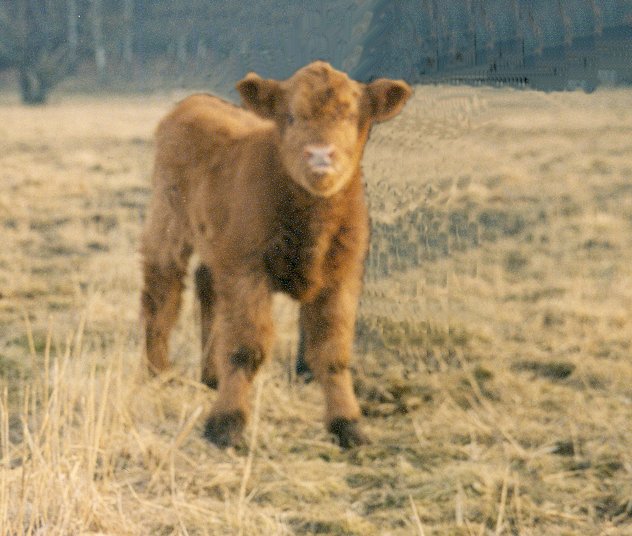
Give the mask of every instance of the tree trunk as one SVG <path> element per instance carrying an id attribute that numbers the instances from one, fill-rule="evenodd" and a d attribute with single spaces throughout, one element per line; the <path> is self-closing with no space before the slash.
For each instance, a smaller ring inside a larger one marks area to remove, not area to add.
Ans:
<path id="1" fill-rule="evenodd" d="M 97 74 L 97 79 L 100 84 L 105 83 L 106 55 L 103 36 L 102 11 L 102 0 L 91 0 L 91 17 L 92 31 L 94 46 L 94 57 Z"/>
<path id="2" fill-rule="evenodd" d="M 20 46 L 22 54 L 19 64 L 19 79 L 22 102 L 29 105 L 36 105 L 45 103 L 49 88 L 40 75 L 37 66 L 40 53 L 46 44 L 46 37 L 39 25 L 38 17 L 42 16 L 41 7 L 31 0 L 22 0 L 18 6 L 18 13 L 21 38 Z"/>
<path id="3" fill-rule="evenodd" d="M 34 69 L 27 67 L 20 67 L 20 86 L 22 102 L 29 105 L 35 105 L 44 104 L 46 101 L 49 89 L 50 89 Z"/>
<path id="4" fill-rule="evenodd" d="M 186 71 L 187 59 L 187 34 L 185 29 L 183 29 L 176 35 L 176 57 L 178 77 L 178 82 L 181 86 L 184 82 L 184 79 Z"/>
<path id="5" fill-rule="evenodd" d="M 78 15 L 77 0 L 67 0 L 67 31 L 68 53 L 68 58 L 69 70 L 74 73 L 76 71 L 78 56 Z"/>
<path id="6" fill-rule="evenodd" d="M 122 54 L 126 77 L 132 78 L 133 66 L 134 17 L 134 0 L 123 0 L 123 52 Z"/>

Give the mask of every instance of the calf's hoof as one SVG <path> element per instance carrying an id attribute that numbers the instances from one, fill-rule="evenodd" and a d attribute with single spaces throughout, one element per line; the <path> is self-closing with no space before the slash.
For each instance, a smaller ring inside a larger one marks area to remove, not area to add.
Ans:
<path id="1" fill-rule="evenodd" d="M 220 448 L 226 448 L 232 446 L 236 446 L 241 440 L 246 421 L 244 412 L 237 410 L 229 413 L 221 413 L 210 416 L 206 423 L 204 434 L 205 438 Z"/>
<path id="2" fill-rule="evenodd" d="M 306 383 L 310 383 L 314 378 L 313 374 L 311 370 L 304 360 L 299 356 L 297 360 L 295 369 L 297 377 L 301 378 Z"/>
<path id="3" fill-rule="evenodd" d="M 305 338 L 302 328 L 300 331 L 299 345 L 298 349 L 296 362 L 295 367 L 295 371 L 298 378 L 302 378 L 305 383 L 310 383 L 314 378 L 313 374 L 305 359 Z"/>
<path id="4" fill-rule="evenodd" d="M 344 449 L 347 449 L 370 443 L 368 438 L 362 431 L 359 424 L 356 420 L 352 420 L 344 418 L 336 418 L 329 423 L 329 431 L 336 436 L 338 444 Z"/>
<path id="5" fill-rule="evenodd" d="M 218 381 L 217 377 L 213 376 L 209 376 L 203 375 L 201 379 L 201 383 L 205 384 L 207 387 L 213 390 L 217 390 L 218 388 Z"/>

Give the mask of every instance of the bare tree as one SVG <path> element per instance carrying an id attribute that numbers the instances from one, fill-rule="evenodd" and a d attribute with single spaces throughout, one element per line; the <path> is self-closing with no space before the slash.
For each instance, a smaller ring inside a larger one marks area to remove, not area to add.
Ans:
<path id="1" fill-rule="evenodd" d="M 123 55 L 123 61 L 126 73 L 128 77 L 131 77 L 133 66 L 133 52 L 134 30 L 134 0 L 123 0 Z"/>
<path id="2" fill-rule="evenodd" d="M 58 14 L 61 10 L 56 9 L 57 5 L 51 0 L 44 2 L 33 0 L 18 0 L 12 3 L 0 5 L 0 69 L 13 68 L 19 72 L 20 88 L 23 102 L 30 104 L 40 104 L 45 102 L 49 92 L 68 72 L 68 48 L 63 23 Z"/>
<path id="3" fill-rule="evenodd" d="M 573 25 L 572 20 L 568 14 L 565 9 L 562 1 L 558 0 L 557 4 L 560 18 L 562 23 L 564 38 L 564 44 L 567 46 L 571 46 L 573 41 Z"/>
<path id="4" fill-rule="evenodd" d="M 603 29 L 603 15 L 602 10 L 599 4 L 598 0 L 590 0 L 591 8 L 593 14 L 594 22 L 594 30 L 595 34 L 599 36 L 602 35 Z"/>
<path id="5" fill-rule="evenodd" d="M 78 35 L 78 19 L 79 15 L 78 11 L 77 0 L 66 0 L 67 14 L 67 32 L 68 54 L 68 61 L 70 70 L 74 71 L 76 68 L 78 57 L 78 46 L 79 42 Z"/>
<path id="6" fill-rule="evenodd" d="M 94 59 L 99 83 L 105 83 L 106 56 L 103 34 L 103 9 L 102 0 L 90 0 L 90 16 L 92 32 L 94 53 Z"/>

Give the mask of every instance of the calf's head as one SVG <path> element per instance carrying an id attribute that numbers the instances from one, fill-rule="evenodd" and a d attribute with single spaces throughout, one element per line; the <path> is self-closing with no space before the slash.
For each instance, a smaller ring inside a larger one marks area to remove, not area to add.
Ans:
<path id="1" fill-rule="evenodd" d="M 280 139 L 279 151 L 283 165 L 293 180 L 313 195 L 324 197 L 332 196 L 343 188 L 353 176 L 359 164 L 371 125 L 376 121 L 388 120 L 399 113 L 411 93 L 411 87 L 402 80 L 379 79 L 366 85 L 350 79 L 345 73 L 333 69 L 328 63 L 317 61 L 302 68 L 288 79 L 281 81 L 264 79 L 251 72 L 236 85 L 245 106 L 260 116 L 274 121 L 278 128 Z"/>

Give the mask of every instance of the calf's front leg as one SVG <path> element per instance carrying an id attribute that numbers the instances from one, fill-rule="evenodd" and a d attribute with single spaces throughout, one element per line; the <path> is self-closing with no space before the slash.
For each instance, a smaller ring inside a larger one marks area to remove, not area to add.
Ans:
<path id="1" fill-rule="evenodd" d="M 352 351 L 355 320 L 358 296 L 356 289 L 343 287 L 331 290 L 326 290 L 313 302 L 305 304 L 301 307 L 301 316 L 300 320 L 304 347 L 305 362 L 323 388 L 325 400 L 325 419 L 328 430 L 335 435 L 343 449 L 367 443 L 368 439 L 359 426 L 360 408 L 354 393 L 351 374 L 349 367 Z"/>
<path id="2" fill-rule="evenodd" d="M 225 288 L 218 289 L 215 318 L 213 324 L 212 347 L 219 382 L 217 399 L 206 424 L 205 438 L 222 448 L 239 443 L 249 415 L 249 395 L 254 378 L 261 364 L 265 361 L 271 350 L 273 335 L 271 307 L 271 294 L 264 281 L 258 281 L 247 276 L 237 278 L 233 276 Z"/>

